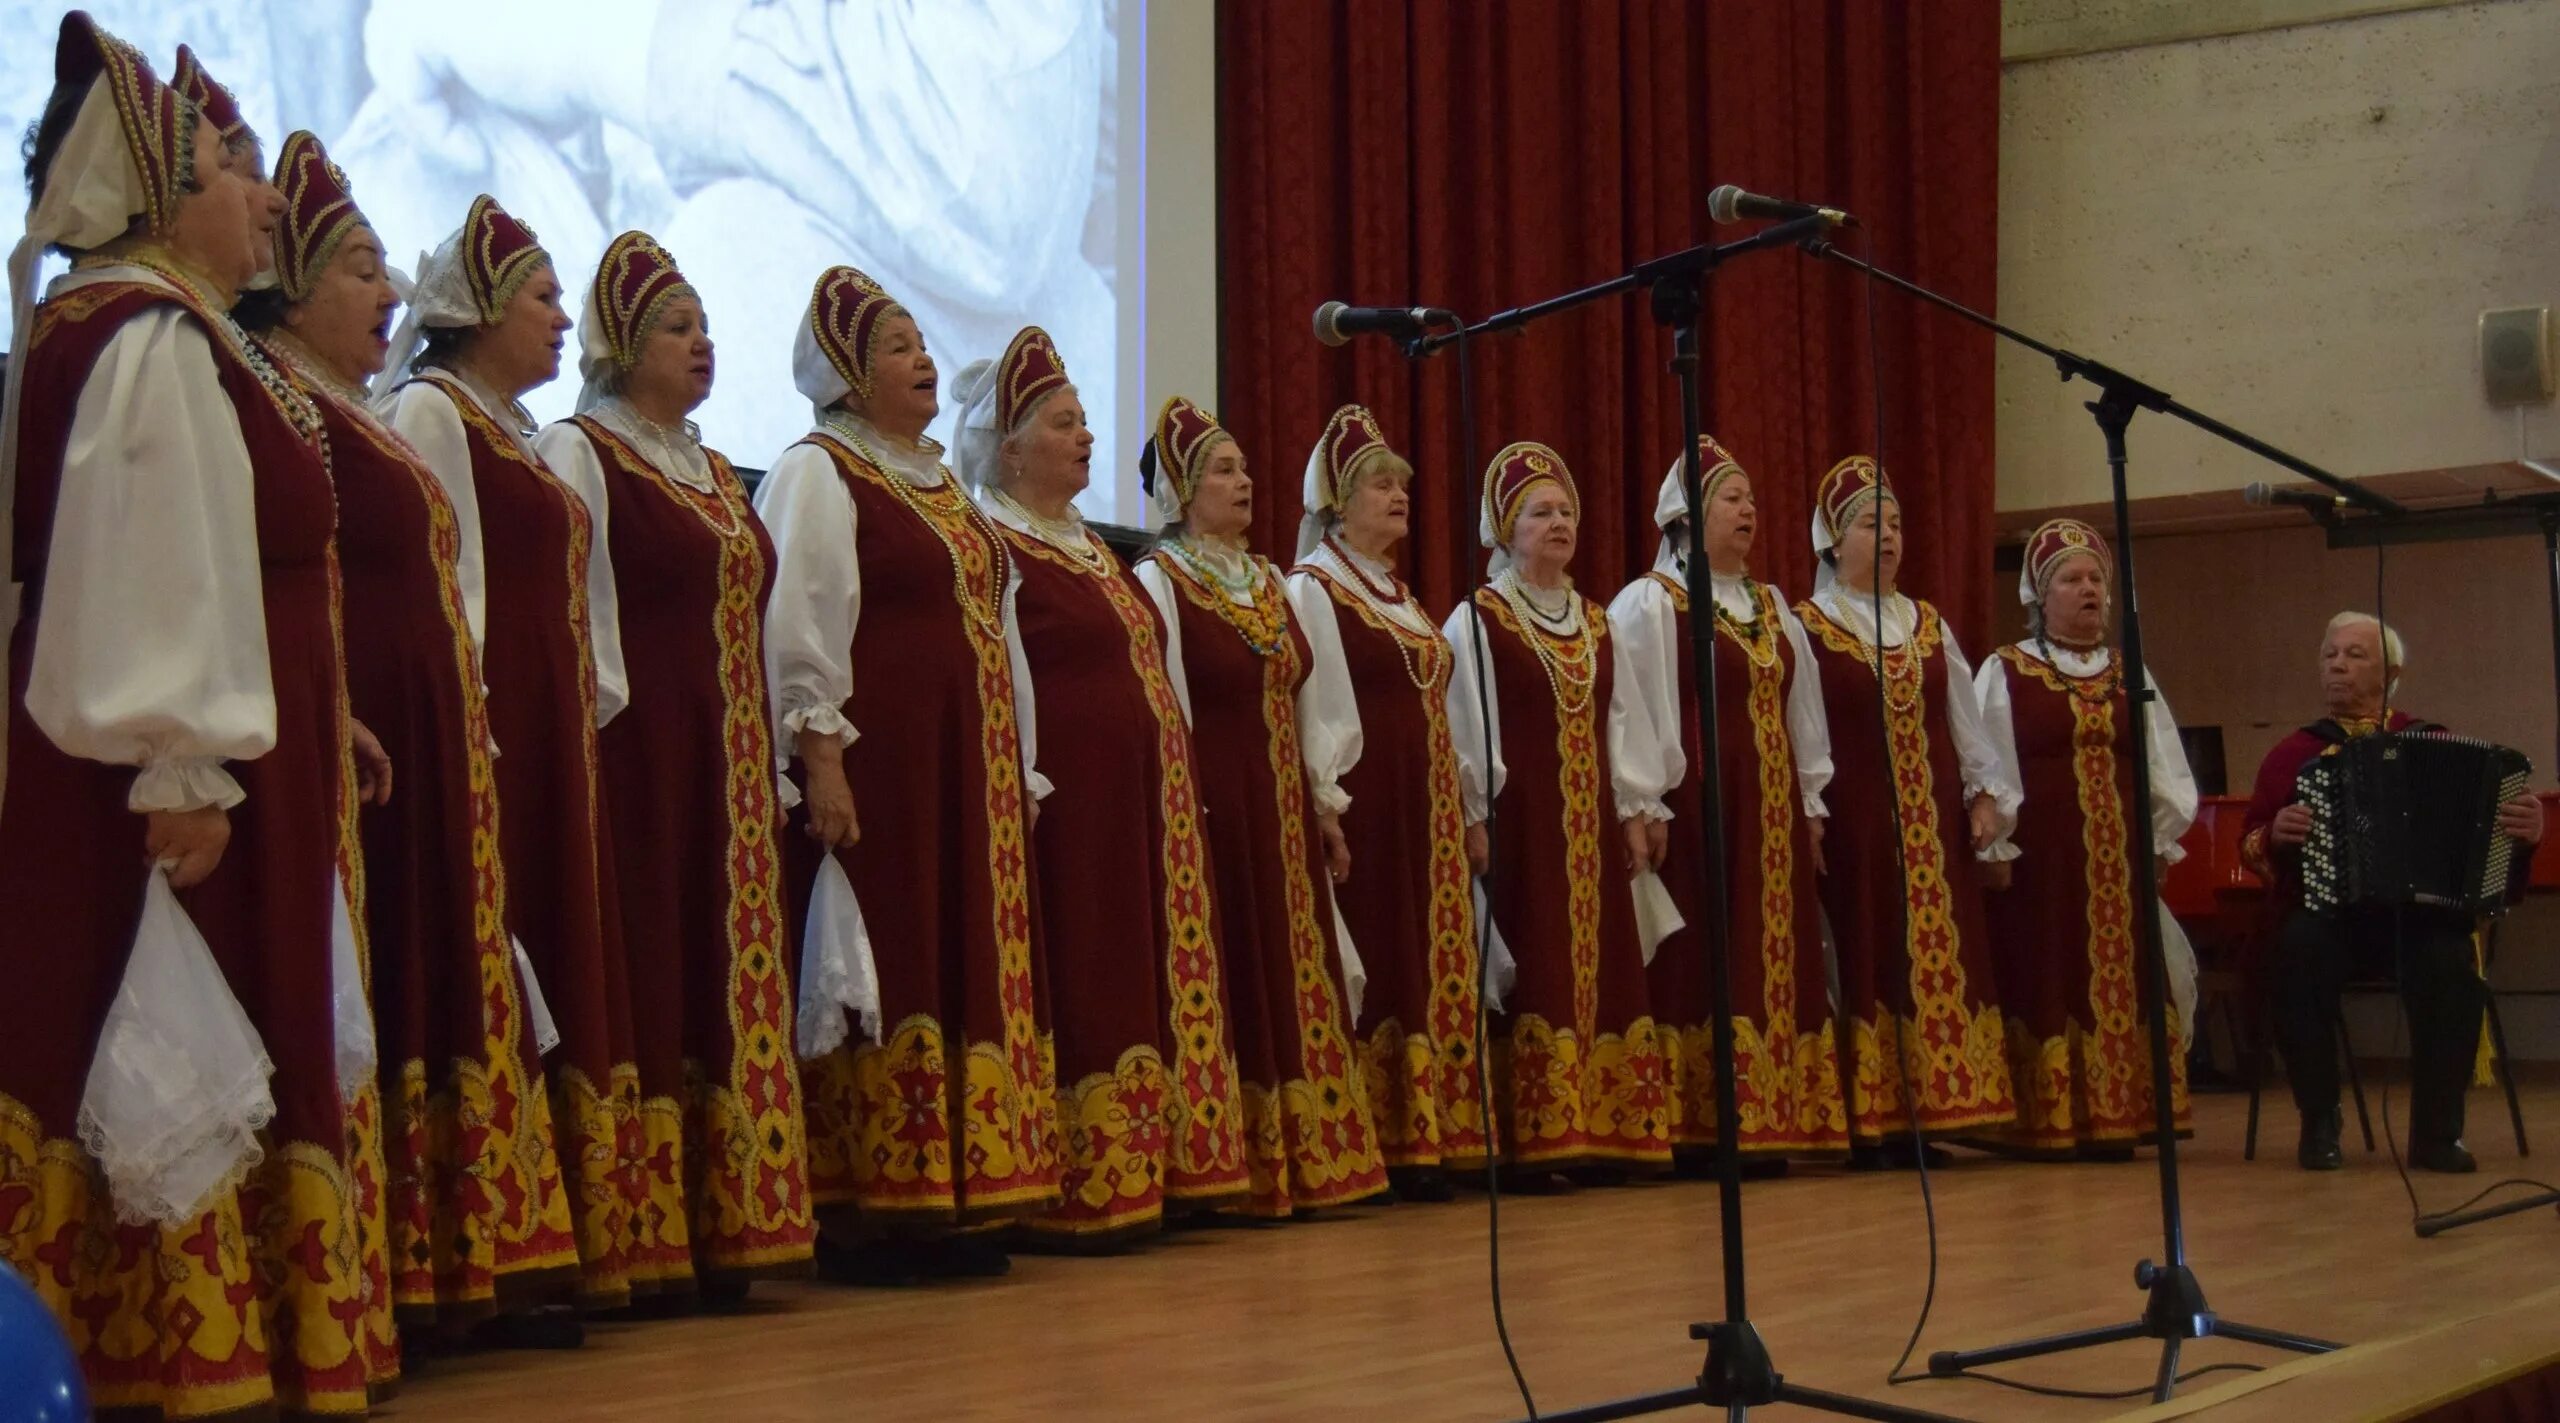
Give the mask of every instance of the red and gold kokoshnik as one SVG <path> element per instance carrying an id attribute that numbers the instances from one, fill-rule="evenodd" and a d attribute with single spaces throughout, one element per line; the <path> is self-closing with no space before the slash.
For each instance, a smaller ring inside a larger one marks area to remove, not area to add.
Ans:
<path id="1" fill-rule="evenodd" d="M 889 296 L 878 282 L 855 267 L 840 265 L 824 271 L 814 287 L 809 317 L 812 333 L 833 368 L 865 405 L 871 400 L 874 357 L 882 331 L 892 318 L 908 314 L 906 308 Z"/>
<path id="2" fill-rule="evenodd" d="M 1063 361 L 1052 339 L 1041 327 L 1027 326 L 1019 330 L 1004 352 L 998 366 L 996 429 L 1010 434 L 1040 400 L 1069 384 Z"/>
<path id="3" fill-rule="evenodd" d="M 139 173 L 145 204 L 144 215 L 152 232 L 165 232 L 193 176 L 196 105 L 160 79 L 136 48 L 99 27 L 85 12 L 74 10 L 65 15 L 58 35 L 55 79 L 57 88 L 81 87 L 102 79 L 109 87 L 129 155 Z"/>
<path id="4" fill-rule="evenodd" d="M 366 221 L 353 199 L 346 175 L 329 157 L 319 140 L 307 130 L 290 134 L 280 148 L 273 180 L 285 203 L 273 235 L 275 270 L 280 290 L 290 302 L 308 301 L 345 235 Z"/>
<path id="5" fill-rule="evenodd" d="M 681 297 L 697 295 L 694 287 L 685 280 L 670 252 L 645 232 L 626 231 L 609 244 L 593 280 L 594 308 L 604 329 L 609 351 L 617 367 L 627 372 L 637 363 L 642 342 L 667 304 Z"/>
<path id="6" fill-rule="evenodd" d="M 532 230 L 501 208 L 494 199 L 484 193 L 474 198 L 463 226 L 460 258 L 465 279 L 483 324 L 498 322 L 517 293 L 534 273 L 551 265 L 550 256 L 540 245 Z"/>
<path id="7" fill-rule="evenodd" d="M 231 145 L 256 142 L 256 137 L 246 124 L 232 92 L 209 75 L 190 46 L 182 43 L 178 48 L 170 83 L 183 97 L 195 104 L 201 116 L 212 124 L 223 141 Z"/>

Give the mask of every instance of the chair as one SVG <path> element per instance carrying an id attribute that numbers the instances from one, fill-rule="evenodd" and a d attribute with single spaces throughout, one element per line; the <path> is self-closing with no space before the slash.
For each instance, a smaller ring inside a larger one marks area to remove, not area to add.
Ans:
<path id="1" fill-rule="evenodd" d="M 2485 1026 L 2493 1053 L 2492 1070 L 2502 1088 L 2519 1157 L 2531 1155 L 2518 1088 L 2494 986 L 2487 986 L 2485 969 L 2493 963 L 2502 921 L 2490 920 L 2483 947 Z M 2400 994 L 2397 981 L 2387 977 L 2352 979 L 2341 991 L 2342 1008 L 2337 1020 L 2337 1038 L 2344 1061 L 2346 1081 L 2352 1096 L 2367 1153 L 2375 1150 L 2375 1136 L 2342 1004 L 2347 995 Z M 2243 1160 L 2254 1160 L 2266 1070 L 2266 1053 L 2244 1054 L 2244 1068 L 2250 1075 L 2248 1116 Z"/>

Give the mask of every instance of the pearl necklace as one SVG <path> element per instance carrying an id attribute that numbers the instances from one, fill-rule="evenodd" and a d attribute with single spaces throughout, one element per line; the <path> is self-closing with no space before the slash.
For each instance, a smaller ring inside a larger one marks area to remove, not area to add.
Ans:
<path id="1" fill-rule="evenodd" d="M 1088 573 L 1100 575 L 1109 569 L 1114 557 L 1108 548 L 1099 542 L 1072 509 L 1065 519 L 1053 519 L 1039 514 L 998 486 L 991 484 L 986 487 L 990 498 L 1023 522 L 1026 531 L 1041 542 L 1067 556 Z"/>
<path id="2" fill-rule="evenodd" d="M 1513 568 L 1496 579 L 1493 586 L 1513 614 L 1547 678 L 1551 694 L 1560 711 L 1577 714 L 1590 704 L 1596 684 L 1596 639 L 1588 636 L 1580 595 L 1563 589 L 1568 602 L 1563 620 L 1540 616 L 1529 586 L 1522 582 Z"/>
<path id="3" fill-rule="evenodd" d="M 1321 547 L 1331 554 L 1331 563 L 1352 574 L 1350 583 L 1332 576 L 1323 564 L 1305 564 L 1334 588 L 1347 588 L 1361 606 L 1366 620 L 1389 635 L 1413 687 L 1426 693 L 1440 685 L 1448 670 L 1451 651 L 1445 638 L 1421 616 L 1407 588 L 1390 573 L 1390 587 L 1384 595 L 1371 583 L 1350 556 L 1328 535 Z"/>
<path id="4" fill-rule="evenodd" d="M 710 473 L 708 454 L 701 442 L 699 426 L 687 417 L 674 427 L 665 426 L 648 416 L 626 398 L 616 396 L 601 407 L 625 418 L 620 421 L 603 421 L 601 414 L 597 418 L 627 437 L 636 436 L 645 441 L 654 466 L 671 477 L 694 474 L 697 463 L 705 484 L 692 486 L 708 493 L 717 488 L 717 478 Z M 682 450 L 690 450 L 695 458 L 687 460 L 682 457 Z M 678 478 L 676 482 L 692 485 L 691 479 Z"/>
<path id="5" fill-rule="evenodd" d="M 938 484 L 929 488 L 915 485 L 898 473 L 851 423 L 832 411 L 822 425 L 879 473 L 891 492 L 941 542 L 952 567 L 956 600 L 968 621 L 991 633 L 1000 631 L 1003 623 L 1003 593 L 1010 580 L 1010 565 L 1001 536 L 966 495 L 958 495 L 957 484 L 946 472 Z M 991 589 L 983 592 L 975 587 L 952 523 L 970 523 L 983 541 L 991 562 Z M 950 516 L 935 506 L 951 506 Z"/>

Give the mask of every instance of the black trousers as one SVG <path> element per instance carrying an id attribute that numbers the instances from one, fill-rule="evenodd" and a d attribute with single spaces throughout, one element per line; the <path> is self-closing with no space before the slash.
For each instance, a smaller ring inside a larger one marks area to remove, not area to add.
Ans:
<path id="1" fill-rule="evenodd" d="M 2488 992 L 2477 971 L 2469 917 L 2415 905 L 2396 912 L 2400 921 L 2395 955 L 2394 910 L 2356 909 L 2321 915 L 2297 909 L 2283 923 L 2273 967 L 2273 1023 L 2298 1109 L 2308 1118 L 2337 1109 L 2341 1082 L 2336 1024 L 2342 988 L 2351 978 L 2397 979 L 2410 1026 L 2412 1143 L 2431 1144 L 2455 1141 L 2463 1134 L 2465 1092 L 2474 1068 Z"/>

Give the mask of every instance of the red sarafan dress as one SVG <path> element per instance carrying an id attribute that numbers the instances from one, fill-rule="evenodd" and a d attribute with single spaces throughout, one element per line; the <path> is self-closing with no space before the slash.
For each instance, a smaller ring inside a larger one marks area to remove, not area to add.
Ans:
<path id="1" fill-rule="evenodd" d="M 577 1251 L 532 1024 L 509 933 L 495 762 L 480 668 L 457 578 L 459 535 L 452 502 L 415 450 L 352 396 L 339 394 L 289 347 L 283 354 L 320 410 L 330 445 L 345 593 L 347 670 L 353 711 L 381 742 L 394 767 L 396 792 L 387 804 L 363 806 L 359 820 L 366 871 L 365 907 L 386 1125 L 391 1300 L 405 1326 L 470 1319 L 542 1300 L 576 1279 Z"/>
<path id="2" fill-rule="evenodd" d="M 1662 1167 L 1670 1162 L 1672 1117 L 1663 1052 L 1650 1001 L 1620 814 L 1660 794 L 1638 762 L 1658 762 L 1610 620 L 1598 605 L 1574 592 L 1562 626 L 1551 626 L 1498 587 L 1483 587 L 1444 627 L 1457 665 L 1448 701 L 1471 810 L 1491 808 L 1491 860 L 1484 880 L 1492 921 L 1518 968 L 1490 1034 L 1502 1161 L 1527 1168 Z M 1494 720 L 1492 768 L 1482 762 L 1475 640 L 1479 626 Z"/>
<path id="3" fill-rule="evenodd" d="M 879 1032 L 852 1023 L 852 1038 L 804 1065 L 813 1196 L 820 1206 L 850 1207 L 873 1224 L 925 1229 L 1040 1214 L 1059 1202 L 1061 1171 L 1053 1047 L 1038 973 L 1023 766 L 1005 608 L 1012 563 L 1002 537 L 927 447 L 898 463 L 882 452 L 887 438 L 854 416 L 835 415 L 781 457 L 760 488 L 758 503 L 781 553 L 770 631 L 781 724 L 850 734 L 843 762 L 861 824 L 861 840 L 834 852 L 877 949 Z M 794 905 L 807 904 L 821 865 L 801 812 L 785 842 Z"/>
<path id="4" fill-rule="evenodd" d="M 492 416 L 490 399 L 450 372 L 431 368 L 396 388 L 384 401 L 385 420 L 416 448 L 455 504 L 463 532 L 465 591 L 466 608 L 477 602 L 501 815 L 501 855 L 507 875 L 509 926 L 526 953 L 561 1040 L 544 1059 L 558 1148 L 569 1193 L 582 1273 L 580 1296 L 590 1306 L 609 1306 L 654 1287 L 657 1276 L 637 1269 L 670 1249 L 661 1232 L 685 1227 L 681 1183 L 673 1169 L 682 1136 L 675 1102 L 641 1097 L 611 843 L 603 819 L 597 728 L 599 716 L 598 627 L 611 624 L 592 609 L 593 526 L 587 506 L 515 433 Z"/>
<path id="5" fill-rule="evenodd" d="M 1392 570 L 1327 538 L 1289 576 L 1290 598 L 1315 657 L 1316 682 L 1340 681 L 1319 693 L 1314 717 L 1348 724 L 1326 737 L 1308 728 L 1310 770 L 1348 802 L 1341 814 L 1353 870 L 1337 901 L 1367 974 L 1355 1030 L 1372 1115 L 1389 1168 L 1481 1166 L 1489 1149 L 1476 1084 L 1478 949 L 1457 759 L 1446 707 L 1452 664 L 1448 642 Z"/>
<path id="6" fill-rule="evenodd" d="M 1239 1210 L 1268 1217 L 1361 1200 L 1385 1188 L 1385 1164 L 1358 1062 L 1339 973 L 1341 951 L 1298 729 L 1298 696 L 1310 663 L 1304 636 L 1293 624 L 1279 572 L 1257 555 L 1229 555 L 1227 577 L 1185 544 L 1161 547 L 1139 566 L 1139 577 L 1166 618 L 1199 765 L 1242 1089 L 1250 1192 Z"/>
<path id="7" fill-rule="evenodd" d="M 773 548 L 734 471 L 718 452 L 692 445 L 699 462 L 686 462 L 682 435 L 647 432 L 618 400 L 546 430 L 537 445 L 546 462 L 591 499 L 612 565 L 628 704 L 599 734 L 602 798 L 613 847 L 641 1100 L 674 1103 L 682 1128 L 672 1161 L 653 1148 L 650 1171 L 675 1176 L 685 1210 L 659 1226 L 651 1254 L 634 1262 L 635 1275 L 672 1290 L 725 1277 L 726 1289 L 755 1276 L 804 1273 L 814 1240 L 798 1064 L 793 1042 L 778 787 L 764 674 L 763 611 L 772 586 Z"/>
<path id="8" fill-rule="evenodd" d="M 1166 1211 L 1232 1204 L 1244 1196 L 1248 1182 L 1234 1040 L 1220 955 L 1199 769 L 1167 666 L 1160 615 L 1116 556 L 1087 530 L 1041 522 L 1000 493 L 986 500 L 1021 577 L 1015 608 L 1039 710 L 1039 770 L 1051 783 L 1034 836 L 1038 896 L 1059 1075 L 1063 1201 L 1030 1224 L 1041 1233 L 1104 1240 L 1159 1226 Z"/>
<path id="9" fill-rule="evenodd" d="M 2131 1146 L 2158 1131 L 2132 856 L 2149 852 L 2172 858 L 2198 803 L 2172 720 L 2162 702 L 2154 701 L 2149 732 L 2153 803 L 2146 819 L 2130 819 L 2132 724 L 2120 663 L 2110 649 L 2027 642 L 2001 648 L 1976 676 L 1986 727 L 2007 750 L 2023 794 L 2015 830 L 2003 840 L 2017 849 L 2009 888 L 1986 896 L 1986 912 L 2018 1099 L 2015 1141 L 2036 1152 L 2057 1153 L 2088 1146 Z M 2174 1127 L 2191 1131 L 2184 1053 L 2170 1054 Z"/>
<path id="10" fill-rule="evenodd" d="M 13 552 L 27 596 L 10 644 L 9 782 L 0 817 L 0 920 L 17 952 L 0 1018 L 0 1254 L 59 1315 L 100 1409 L 185 1417 L 277 1410 L 361 1416 L 369 1390 L 396 1375 L 381 1250 L 379 1107 L 367 1082 L 340 1094 L 332 997 L 339 965 L 332 899 L 355 866 L 352 770 L 340 663 L 333 501 L 318 411 L 173 271 L 137 262 L 86 269 L 58 283 L 28 332 Z M 273 1111 L 252 1154 L 193 1220 L 173 1226 L 120 1217 L 105 1174 L 78 1136 L 84 1077 L 132 951 L 145 888 L 144 819 L 128 803 L 219 805 L 236 782 L 228 845 L 210 877 L 178 898 L 272 1062 Z M 173 601 L 136 595 L 155 576 L 189 584 Z"/>
<path id="11" fill-rule="evenodd" d="M 2003 1014 L 1994 982 L 1968 825 L 1967 789 L 1998 775 L 1995 751 L 1960 751 L 1956 699 L 1972 712 L 1970 672 L 1934 607 L 1896 595 L 1885 601 L 1894 644 L 1880 650 L 1864 635 L 1866 596 L 1836 588 L 1798 606 L 1822 680 L 1836 773 L 1825 795 L 1831 811 L 1821 892 L 1838 948 L 1842 1015 L 1848 1020 L 1849 1128 L 1854 1143 L 1877 1143 L 1918 1126 L 1935 1135 L 2006 1126 L 2015 1116 Z"/>
<path id="12" fill-rule="evenodd" d="M 1816 791 L 1801 773 L 1797 733 L 1822 734 L 1819 680 L 1800 630 L 1772 587 L 1739 576 L 1715 578 L 1720 597 L 1733 597 L 1750 611 L 1745 618 L 1719 604 L 1713 623 L 1725 896 L 1736 1053 L 1737 1149 L 1750 1154 L 1794 1154 L 1845 1149 L 1848 1137 L 1820 932 L 1820 909 L 1806 811 Z M 1663 796 L 1673 814 L 1662 878 L 1686 924 L 1659 944 L 1647 976 L 1671 1082 L 1675 1147 L 1712 1147 L 1718 1137 L 1712 970 L 1702 928 L 1707 921 L 1704 762 L 1688 593 L 1680 576 L 1659 566 L 1625 590 L 1611 607 L 1612 623 L 1630 645 L 1651 706 L 1675 717 L 1684 774 Z M 1814 750 L 1827 785 L 1830 753 L 1826 736 Z"/>

